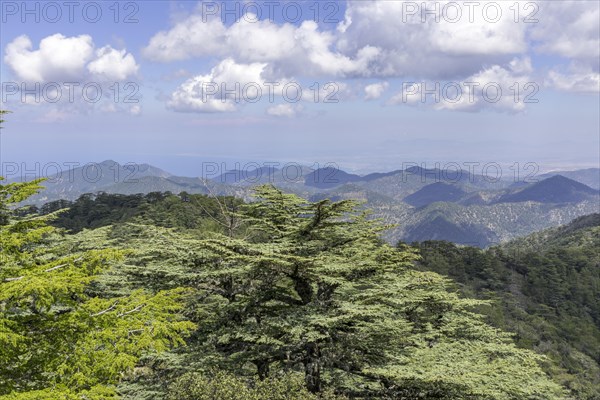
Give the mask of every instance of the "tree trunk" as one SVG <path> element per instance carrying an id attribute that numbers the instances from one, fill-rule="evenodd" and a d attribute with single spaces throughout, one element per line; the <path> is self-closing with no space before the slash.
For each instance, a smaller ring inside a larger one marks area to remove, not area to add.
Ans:
<path id="1" fill-rule="evenodd" d="M 258 376 L 261 381 L 267 378 L 269 374 L 270 369 L 270 365 L 268 361 L 262 360 L 255 360 L 254 362 L 257 368 Z"/>
<path id="2" fill-rule="evenodd" d="M 321 355 L 320 350 L 317 344 L 313 343 L 309 343 L 306 348 L 306 355 L 304 360 L 305 372 L 305 381 L 307 389 L 312 393 L 319 393 L 321 390 Z"/>
<path id="3" fill-rule="evenodd" d="M 292 276 L 293 281 L 294 279 L 295 290 L 301 299 L 303 306 L 311 302 L 313 297 L 313 290 L 310 282 L 306 279 L 297 275 Z"/>

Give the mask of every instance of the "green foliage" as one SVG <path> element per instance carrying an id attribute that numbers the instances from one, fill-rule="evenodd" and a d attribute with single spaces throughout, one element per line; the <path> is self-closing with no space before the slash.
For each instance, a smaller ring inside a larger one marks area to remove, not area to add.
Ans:
<path id="1" fill-rule="evenodd" d="M 380 239 L 385 228 L 353 201 L 307 201 L 266 185 L 256 189 L 257 201 L 247 204 L 231 198 L 162 194 L 125 196 L 104 194 L 84 196 L 72 204 L 61 202 L 14 213 L 8 205 L 11 198 L 21 199 L 38 188 L 21 184 L 13 187 L 0 186 L 7 219 L 1 230 L 3 263 L 0 270 L 0 399 L 88 398 L 99 399 L 122 396 L 131 399 L 390 399 L 564 399 L 563 389 L 548 379 L 539 364 L 550 362 L 532 352 L 515 347 L 510 336 L 484 322 L 477 310 L 487 307 L 488 302 L 460 297 L 450 280 L 434 272 L 416 271 L 413 265 L 420 257 L 411 246 L 391 247 Z M 482 259 L 481 280 L 498 267 Z M 496 282 L 481 284 L 490 290 L 505 284 L 501 274 L 494 274 Z M 45 223 L 54 217 L 53 224 L 74 232 L 67 235 Z M 474 265 L 463 270 L 468 277 Z"/>
<path id="2" fill-rule="evenodd" d="M 92 389 L 75 392 L 63 386 L 58 386 L 51 389 L 38 390 L 34 390 L 26 392 L 13 392 L 7 395 L 0 395 L 0 400 L 54 400 L 58 399 L 63 400 L 79 400 L 83 399 L 88 400 L 97 400 L 114 399 L 119 398 L 113 388 L 102 386 L 91 387 Z"/>
<path id="3" fill-rule="evenodd" d="M 140 194 L 130 195 L 99 193 L 95 195 L 89 194 L 82 195 L 74 202 L 59 200 L 48 203 L 41 207 L 38 211 L 41 215 L 49 214 L 65 208 L 52 222 L 54 226 L 66 229 L 74 233 L 87 229 L 92 229 L 130 222 L 142 223 L 183 230 L 193 230 L 198 234 L 204 234 L 208 232 L 227 232 L 231 224 L 235 225 L 236 221 L 232 221 L 226 216 L 228 210 L 234 213 L 241 204 L 241 200 L 231 197 L 224 197 L 214 198 L 204 195 L 196 195 L 183 192 L 178 195 L 154 192 L 144 195 Z"/>
<path id="4" fill-rule="evenodd" d="M 0 226 L 4 226 L 8 224 L 9 220 L 9 206 L 22 201 L 42 188 L 39 184 L 42 180 L 35 180 L 33 181 L 21 184 L 15 183 L 4 185 L 0 185 Z M 0 176 L 0 183 L 5 179 Z"/>
<path id="5" fill-rule="evenodd" d="M 595 214 L 579 218 L 566 226 L 541 232 L 486 251 L 469 247 L 461 247 L 445 242 L 424 242 L 417 245 L 423 256 L 420 268 L 441 273 L 454 279 L 460 286 L 464 295 L 494 301 L 494 306 L 479 309 L 494 326 L 515 333 L 515 340 L 520 347 L 533 349 L 550 357 L 555 363 L 544 363 L 545 370 L 556 380 L 569 388 L 576 399 L 600 399 L 600 271 L 598 267 L 598 249 L 600 245 L 600 215 Z"/>
<path id="6" fill-rule="evenodd" d="M 108 249 L 79 252 L 62 252 L 52 239 L 56 232 L 46 224 L 46 217 L 33 216 L 17 219 L 12 218 L 8 206 L 23 200 L 40 188 L 37 181 L 29 183 L 18 183 L 0 186 L 0 207 L 6 217 L 0 227 L 0 393 L 6 399 L 72 398 L 110 398 L 115 392 L 114 386 L 131 372 L 142 355 L 165 350 L 170 347 L 183 344 L 183 338 L 194 326 L 191 322 L 183 320 L 178 314 L 184 293 L 180 290 L 154 293 L 139 291 L 117 298 L 106 298 L 90 295 L 88 289 L 97 275 L 122 259 L 122 252 Z"/>
<path id="7" fill-rule="evenodd" d="M 250 229 L 246 238 L 233 238 L 220 235 L 202 242 L 207 254 L 197 278 L 199 331 L 195 334 L 195 352 L 191 358 L 200 368 L 212 365 L 265 378 L 275 371 L 296 371 L 304 373 L 306 388 L 315 394 L 328 387 L 356 398 L 381 398 L 408 390 L 416 398 L 430 395 L 441 387 L 450 387 L 463 397 L 503 399 L 562 398 L 562 390 L 548 379 L 537 364 L 540 359 L 533 353 L 515 348 L 507 335 L 488 326 L 471 309 L 482 302 L 462 298 L 449 291 L 450 282 L 435 273 L 416 272 L 410 268 L 417 256 L 408 246 L 400 251 L 382 243 L 378 234 L 385 228 L 372 220 L 351 201 L 331 202 L 327 200 L 312 203 L 269 186 L 257 187 L 258 201 L 247 205 L 241 214 Z"/>
<path id="8" fill-rule="evenodd" d="M 1 119 L 2 118 L 4 114 L 10 113 L 10 111 L 6 110 L 0 110 L 0 125 L 0 129 L 2 129 L 2 123 L 6 122 L 5 121 L 4 119 Z"/>
<path id="9" fill-rule="evenodd" d="M 289 374 L 278 378 L 270 377 L 264 380 L 252 379 L 245 379 L 223 371 L 215 371 L 206 375 L 195 373 L 189 373 L 182 376 L 171 386 L 168 398 L 174 400 L 337 400 L 341 400 L 346 397 L 336 396 L 329 392 L 317 395 L 311 393 L 306 390 L 302 376 Z"/>

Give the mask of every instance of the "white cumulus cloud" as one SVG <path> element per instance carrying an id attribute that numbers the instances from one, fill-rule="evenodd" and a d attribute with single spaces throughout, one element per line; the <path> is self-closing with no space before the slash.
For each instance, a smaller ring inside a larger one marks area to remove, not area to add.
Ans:
<path id="1" fill-rule="evenodd" d="M 388 87 L 389 86 L 388 82 L 380 82 L 371 84 L 365 86 L 364 90 L 365 94 L 365 100 L 369 100 L 378 99 Z"/>
<path id="2" fill-rule="evenodd" d="M 27 35 L 21 35 L 6 45 L 4 60 L 20 80 L 31 82 L 46 82 L 56 80 L 72 80 L 80 78 L 85 72 L 85 65 L 92 60 L 94 46 L 90 35 L 84 35 L 68 38 L 60 34 L 54 34 L 41 40 L 37 50 L 33 50 L 33 43 Z"/>
<path id="3" fill-rule="evenodd" d="M 427 107 L 439 110 L 464 111 L 473 112 L 489 109 L 490 110 L 506 112 L 520 112 L 525 109 L 527 102 L 534 102 L 540 86 L 531 80 L 533 69 L 530 59 L 526 58 L 521 59 L 517 58 L 505 65 L 493 65 L 478 72 L 460 81 L 445 81 L 441 82 L 429 81 L 417 82 L 413 84 L 404 83 L 402 91 L 391 98 L 388 104 L 398 104 Z"/>
<path id="4" fill-rule="evenodd" d="M 12 72 L 15 82 L 7 82 L 15 89 L 5 102 L 16 108 L 19 104 L 58 108 L 60 113 L 50 111 L 40 121 L 45 122 L 58 121 L 66 115 L 87 113 L 95 109 L 102 112 L 123 112 L 129 107 L 124 103 L 136 97 L 138 86 L 126 87 L 122 82 L 136 75 L 139 69 L 134 56 L 125 50 L 117 50 L 108 45 L 97 49 L 90 35 L 83 35 L 68 37 L 57 33 L 41 39 L 37 48 L 27 35 L 22 35 L 15 38 L 6 45 L 4 55 L 4 62 Z"/>
<path id="5" fill-rule="evenodd" d="M 290 76 L 300 73 L 304 75 L 317 75 L 324 74 L 336 76 L 347 76 L 368 74 L 369 65 L 379 54 L 378 48 L 366 45 L 350 54 L 344 54 L 334 49 L 337 39 L 334 33 L 320 30 L 317 23 L 307 20 L 296 26 L 290 23 L 278 24 L 269 20 L 256 21 L 256 16 L 249 14 L 244 16 L 227 28 L 218 18 L 207 18 L 200 15 L 193 15 L 175 24 L 169 31 L 162 31 L 153 36 L 143 51 L 144 56 L 155 61 L 169 62 L 205 56 L 216 56 L 224 58 L 233 58 L 242 63 L 268 62 L 274 70 L 285 76 Z"/>
<path id="6" fill-rule="evenodd" d="M 126 79 L 136 74 L 139 68 L 133 56 L 124 50 L 116 50 L 109 46 L 105 46 L 95 51 L 95 47 L 91 36 L 85 35 L 66 37 L 61 34 L 55 34 L 42 39 L 37 50 L 33 50 L 33 44 L 30 38 L 25 35 L 20 36 L 8 43 L 5 50 L 4 61 L 11 69 L 18 79 L 28 82 L 60 82 L 73 81 L 78 82 L 100 78 L 117 81 Z"/>
<path id="7" fill-rule="evenodd" d="M 508 9 L 514 2 L 480 2 L 472 13 L 473 19 L 462 2 L 453 2 L 459 5 L 462 15 L 456 20 L 445 7 L 452 2 L 441 1 L 416 2 L 412 1 L 349 1 L 344 22 L 340 27 L 336 48 L 343 53 L 351 54 L 367 46 L 378 48 L 378 55 L 370 62 L 368 75 L 383 77 L 405 77 L 410 76 L 422 78 L 461 78 L 477 72 L 484 65 L 507 62 L 514 57 L 524 54 L 527 50 L 526 24 L 515 24 L 512 15 Z M 482 9 L 489 3 L 497 4 L 502 11 L 502 17 L 496 23 L 490 23 L 483 17 Z M 433 10 L 433 14 L 424 13 L 425 8 Z"/>
<path id="8" fill-rule="evenodd" d="M 187 80 L 174 91 L 167 103 L 169 109 L 180 112 L 228 112 L 237 110 L 236 104 L 248 99 L 252 100 L 262 94 L 265 82 L 263 75 L 266 65 L 265 63 L 240 64 L 231 59 L 227 58 L 214 67 L 209 74 L 196 76 Z"/>
<path id="9" fill-rule="evenodd" d="M 548 73 L 548 80 L 547 82 L 549 86 L 563 91 L 583 93 L 600 93 L 600 73 L 587 70 L 589 71 L 582 71 L 566 73 L 562 73 L 554 70 Z"/>
<path id="10" fill-rule="evenodd" d="M 597 67 L 600 59 L 600 3 L 596 1 L 564 1 L 545 2 L 540 5 L 539 16 L 539 22 L 532 25 L 532 38 L 538 43 L 537 50 L 550 54 L 554 54 L 577 60 L 586 60 L 592 63 Z"/>
<path id="11" fill-rule="evenodd" d="M 198 9 L 190 15 L 173 23 L 171 27 L 154 35 L 143 50 L 144 56 L 153 61 L 172 62 L 197 58 L 216 58 L 220 60 L 233 60 L 240 65 L 264 64 L 262 75 L 288 80 L 292 77 L 317 77 L 322 81 L 348 78 L 409 79 L 419 82 L 415 88 L 420 90 L 423 83 L 456 81 L 462 85 L 466 96 L 474 97 L 473 101 L 441 101 L 435 108 L 450 110 L 476 110 L 489 108 L 507 111 L 520 111 L 526 106 L 522 99 L 510 100 L 510 84 L 529 84 L 525 80 L 534 75 L 530 59 L 540 53 L 561 56 L 565 65 L 541 65 L 550 72 L 547 76 L 548 85 L 559 89 L 579 92 L 594 91 L 600 67 L 600 3 L 564 0 L 559 2 L 532 2 L 525 0 L 506 2 L 483 0 L 478 2 L 378 0 L 347 1 L 344 18 L 335 29 L 326 28 L 308 19 L 296 24 L 277 22 L 266 19 L 260 20 L 253 14 L 242 15 L 236 22 L 226 24 L 216 15 L 202 15 Z M 229 111 L 237 108 L 229 99 L 218 99 L 220 103 L 196 104 L 198 78 L 213 78 L 212 73 L 188 80 L 171 96 L 170 109 Z M 487 80 L 494 79 L 503 92 L 500 100 L 494 103 L 486 102 L 480 88 L 463 86 L 472 79 Z M 357 89 L 353 97 L 362 96 L 366 101 L 380 98 L 387 88 L 387 83 L 374 83 Z M 405 92 L 391 98 L 390 103 L 420 104 L 420 101 L 404 99 Z M 560 72 L 573 63 L 584 66 L 581 71 Z M 303 99 L 308 100 L 309 93 L 303 93 Z"/>
<path id="12" fill-rule="evenodd" d="M 116 50 L 109 46 L 105 46 L 96 51 L 96 59 L 88 64 L 87 69 L 92 73 L 94 77 L 98 77 L 110 81 L 122 81 L 134 75 L 138 72 L 139 67 L 136 63 L 135 59 L 132 54 L 128 54 L 125 50 Z"/>

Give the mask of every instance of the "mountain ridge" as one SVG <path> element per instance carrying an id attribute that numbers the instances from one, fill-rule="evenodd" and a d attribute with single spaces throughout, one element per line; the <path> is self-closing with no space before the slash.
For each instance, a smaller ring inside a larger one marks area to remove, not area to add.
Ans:
<path id="1" fill-rule="evenodd" d="M 498 199 L 497 202 L 514 202 L 533 201 L 545 203 L 565 203 L 580 202 L 591 196 L 598 195 L 598 191 L 584 184 L 560 175 L 554 175 L 538 182 L 532 184 L 520 189 L 515 192 L 505 195 Z"/>
<path id="2" fill-rule="evenodd" d="M 329 198 L 334 200 L 351 199 L 360 201 L 373 210 L 373 216 L 382 219 L 394 227 L 384 235 L 389 240 L 423 240 L 435 238 L 454 241 L 484 247 L 569 221 L 581 215 L 598 212 L 598 194 L 591 188 L 568 178 L 555 175 L 539 182 L 527 183 L 521 188 L 511 188 L 509 180 L 493 183 L 482 176 L 468 175 L 449 181 L 440 181 L 441 170 L 431 170 L 415 167 L 383 173 L 371 173 L 363 177 L 333 168 L 316 170 L 305 167 L 292 171 L 270 167 L 251 170 L 246 173 L 252 181 L 239 180 L 244 177 L 241 170 L 234 170 L 208 178 L 177 176 L 148 164 L 121 165 L 111 159 L 99 163 L 77 168 L 59 178 L 53 177 L 42 184 L 47 189 L 32 197 L 28 204 L 40 205 L 59 199 L 73 201 L 85 193 L 143 194 L 161 192 L 236 196 L 246 201 L 252 201 L 252 187 L 261 184 L 273 184 L 283 190 L 311 200 Z M 541 185 L 542 194 L 552 193 L 556 195 L 544 197 L 517 197 L 538 192 Z M 571 188 L 574 196 L 569 197 L 566 189 Z M 344 178 L 332 182 L 331 176 Z M 591 173 L 586 169 L 583 174 L 587 176 Z M 314 184 L 306 185 L 307 180 Z"/>

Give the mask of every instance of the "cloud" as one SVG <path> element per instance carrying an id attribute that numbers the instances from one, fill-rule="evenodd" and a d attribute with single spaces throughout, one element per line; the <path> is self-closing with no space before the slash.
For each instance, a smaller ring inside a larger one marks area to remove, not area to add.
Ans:
<path id="1" fill-rule="evenodd" d="M 529 58 L 513 59 L 507 66 L 495 65 L 485 69 L 465 79 L 463 84 L 470 83 L 459 101 L 450 101 L 443 95 L 442 100 L 436 107 L 438 109 L 468 111 L 479 111 L 485 109 L 491 109 L 497 111 L 520 112 L 525 109 L 527 102 L 535 101 L 535 94 L 540 87 L 529 76 L 534 71 Z"/>
<path id="2" fill-rule="evenodd" d="M 255 15 L 245 15 L 225 31 L 225 43 L 228 49 L 232 49 L 236 57 L 242 60 L 249 61 L 271 62 L 285 59 L 295 52 L 297 47 L 303 40 L 295 36 L 300 30 L 293 25 L 289 24 L 278 25 L 268 20 L 253 22 L 249 22 L 255 19 Z"/>
<path id="3" fill-rule="evenodd" d="M 569 59 L 563 64 L 554 67 L 547 73 L 546 86 L 555 88 L 562 91 L 582 93 L 600 93 L 600 2 L 567 1 L 547 2 L 540 10 L 539 23 L 532 28 L 532 39 L 537 43 L 536 50 L 541 53 L 560 56 Z"/>
<path id="4" fill-rule="evenodd" d="M 132 115 L 136 116 L 141 114 L 142 110 L 141 106 L 137 105 L 134 105 L 129 108 L 129 113 Z"/>
<path id="5" fill-rule="evenodd" d="M 514 23 L 509 8 L 513 3 L 505 2 L 480 2 L 473 14 L 472 23 L 465 7 L 460 5 L 462 14 L 458 21 L 452 22 L 453 17 L 445 7 L 449 2 L 375 1 L 350 1 L 347 8 L 344 23 L 340 26 L 337 47 L 341 53 L 351 54 L 366 46 L 370 46 L 378 49 L 378 56 L 370 63 L 368 75 L 382 77 L 455 78 L 462 78 L 477 72 L 483 65 L 487 65 L 506 62 L 515 56 L 524 54 L 527 50 L 526 25 Z M 500 4 L 503 16 L 497 23 L 489 23 L 483 16 L 482 9 L 487 3 Z M 433 14 L 423 14 L 424 6 L 431 10 L 436 10 Z"/>
<path id="6" fill-rule="evenodd" d="M 4 60 L 19 80 L 27 82 L 37 82 L 41 83 L 54 82 L 65 82 L 69 81 L 78 82 L 95 78 L 101 78 L 119 81 L 136 74 L 139 68 L 133 56 L 124 50 L 116 50 L 109 46 L 105 46 L 94 52 L 94 46 L 91 36 L 85 35 L 66 37 L 61 34 L 54 34 L 41 40 L 37 50 L 32 50 L 33 45 L 29 37 L 25 35 L 19 36 L 6 45 Z"/>
<path id="7" fill-rule="evenodd" d="M 224 36 L 226 28 L 222 22 L 216 19 L 204 20 L 202 15 L 191 15 L 190 17 L 176 24 L 173 28 L 168 31 L 163 31 L 159 32 L 151 38 L 149 44 L 143 49 L 142 54 L 146 57 L 152 60 L 164 62 L 168 62 L 215 54 L 220 54 L 223 44 Z"/>
<path id="8" fill-rule="evenodd" d="M 261 93 L 256 92 L 256 87 L 266 88 L 263 75 L 266 65 L 265 63 L 256 63 L 248 64 L 236 63 L 232 58 L 227 58 L 214 67 L 209 74 L 196 76 L 187 80 L 174 91 L 167 103 L 167 108 L 179 112 L 231 112 L 237 109 L 236 104 L 248 99 L 253 99 Z"/>
<path id="9" fill-rule="evenodd" d="M 60 113 L 49 112 L 40 120 L 45 122 L 58 121 L 69 113 L 87 113 L 94 109 L 104 112 L 126 111 L 127 105 L 119 104 L 131 99 L 132 90 L 121 83 L 137 74 L 139 67 L 133 55 L 124 50 L 119 50 L 106 46 L 96 49 L 91 36 L 85 35 L 66 37 L 60 33 L 42 38 L 37 50 L 28 36 L 24 35 L 19 36 L 6 45 L 4 61 L 19 82 L 5 82 L 12 90 L 6 101 L 15 107 L 20 104 L 41 106 L 56 107 L 60 108 Z M 119 89 L 115 89 L 115 83 L 119 83 Z"/>
<path id="10" fill-rule="evenodd" d="M 572 1 L 545 2 L 539 13 L 539 22 L 532 26 L 532 37 L 538 44 L 535 49 L 544 53 L 557 55 L 575 60 L 588 61 L 597 69 L 600 57 L 600 3 L 596 2 Z"/>
<path id="11" fill-rule="evenodd" d="M 560 56 L 569 59 L 568 65 L 556 66 L 549 71 L 547 76 L 546 85 L 563 91 L 578 92 L 599 92 L 600 60 L 600 2 L 564 1 L 547 2 L 539 9 L 538 18 L 539 22 L 532 26 L 531 38 L 535 43 L 535 50 L 541 53 Z"/>
<path id="12" fill-rule="evenodd" d="M 173 111 L 204 113 L 231 112 L 239 110 L 240 105 L 262 101 L 272 103 L 277 99 L 282 99 L 289 104 L 295 104 L 299 102 L 322 103 L 337 103 L 342 100 L 352 97 L 351 89 L 346 83 L 336 81 L 311 83 L 308 87 L 295 80 L 277 76 L 268 63 L 240 63 L 231 58 L 226 58 L 214 67 L 206 74 L 194 76 L 181 84 L 166 100 L 167 108 Z M 271 107 L 273 112 L 283 112 L 290 109 Z M 303 108 L 299 105 L 292 108 L 296 114 Z"/>
<path id="13" fill-rule="evenodd" d="M 505 65 L 493 65 L 474 74 L 461 81 L 417 82 L 413 84 L 405 83 L 402 90 L 390 99 L 389 104 L 395 105 L 400 104 L 413 106 L 428 107 L 438 110 L 463 111 L 474 112 L 488 109 L 496 111 L 511 112 L 520 112 L 524 110 L 527 102 L 535 101 L 535 94 L 539 88 L 531 79 L 533 68 L 529 58 L 516 59 Z"/>
<path id="14" fill-rule="evenodd" d="M 453 6 L 446 8 L 451 2 L 436 2 L 440 10 L 440 23 L 433 23 L 427 28 L 429 42 L 433 45 L 433 49 L 449 56 L 453 55 L 460 56 L 501 56 L 519 54 L 527 52 L 526 25 L 522 23 L 514 23 L 512 8 L 515 8 L 518 2 L 508 3 L 509 2 L 485 1 L 474 7 L 471 14 L 464 5 L 457 3 L 459 8 Z M 457 21 L 453 22 L 456 17 Z"/>
<path id="15" fill-rule="evenodd" d="M 564 91 L 582 93 L 600 93 L 600 75 L 598 72 L 586 71 L 573 72 L 565 74 L 559 72 L 555 70 L 553 70 L 548 73 L 548 80 L 547 82 L 548 86 Z"/>
<path id="16" fill-rule="evenodd" d="M 599 35 L 600 8 L 597 3 L 590 6 L 588 2 L 574 1 L 550 2 L 539 6 L 524 0 L 512 2 L 484 1 L 474 2 L 468 7 L 465 2 L 437 1 L 418 2 L 403 1 L 368 0 L 347 2 L 344 20 L 333 30 L 325 30 L 313 21 L 306 20 L 299 24 L 279 23 L 269 20 L 258 20 L 255 14 L 247 13 L 230 25 L 224 24 L 218 16 L 203 16 L 199 11 L 175 23 L 170 29 L 156 33 L 143 50 L 144 56 L 155 61 L 170 62 L 202 57 L 232 58 L 242 63 L 265 62 L 274 71 L 283 76 L 314 76 L 395 78 L 416 77 L 424 79 L 460 79 L 473 75 L 486 66 L 505 64 L 515 57 L 525 57 L 531 49 L 530 36 L 537 50 L 575 59 L 597 60 L 600 46 Z M 526 17 L 539 19 L 538 23 L 525 23 Z"/>
<path id="17" fill-rule="evenodd" d="M 303 106 L 297 106 L 290 104 L 280 104 L 268 108 L 265 112 L 269 115 L 279 117 L 286 117 L 290 118 L 295 116 L 303 110 Z"/>
<path id="18" fill-rule="evenodd" d="M 345 82 L 337 81 L 331 81 L 322 83 L 318 82 L 311 84 L 311 87 L 302 87 L 302 100 L 311 103 L 322 103 L 327 104 L 338 103 L 341 101 L 348 100 L 354 98 L 353 88 Z"/>
<path id="19" fill-rule="evenodd" d="M 600 5 L 587 6 L 584 2 L 568 1 L 539 4 L 523 0 L 512 2 L 484 1 L 470 3 L 447 1 L 402 1 L 366 0 L 347 2 L 344 18 L 335 29 L 325 28 L 308 19 L 296 24 L 260 20 L 250 12 L 229 25 L 222 22 L 219 16 L 204 16 L 198 11 L 176 22 L 168 29 L 155 34 L 143 50 L 144 56 L 153 61 L 170 62 L 199 58 L 216 58 L 222 60 L 233 60 L 240 65 L 262 64 L 262 79 L 289 80 L 295 77 L 317 77 L 322 81 L 352 78 L 409 79 L 421 82 L 409 91 L 427 89 L 423 82 L 458 82 L 466 95 L 473 97 L 473 102 L 440 100 L 437 109 L 475 111 L 488 108 L 513 112 L 522 110 L 526 105 L 521 98 L 510 102 L 510 83 L 529 84 L 526 80 L 533 75 L 530 58 L 533 51 L 558 55 L 585 66 L 590 71 L 561 73 L 564 68 L 547 67 L 549 84 L 562 90 L 593 91 L 598 74 Z M 218 98 L 218 104 L 210 101 L 198 104 L 196 99 L 204 93 L 198 89 L 198 79 L 213 78 L 212 73 L 189 79 L 172 95 L 169 104 L 170 109 L 202 112 L 231 111 L 238 109 L 229 99 Z M 503 91 L 499 102 L 488 102 L 481 88 L 465 86 L 470 80 L 491 80 Z M 388 87 L 386 82 L 355 89 L 354 97 L 362 95 L 365 100 L 379 99 Z M 390 103 L 420 104 L 422 101 L 408 100 L 401 91 L 390 99 Z M 309 101 L 310 93 L 304 92 L 302 100 Z M 535 24 L 527 19 L 539 19 Z"/>
<path id="20" fill-rule="evenodd" d="M 416 106 L 422 103 L 425 103 L 426 97 L 423 101 L 423 87 L 426 83 L 414 82 L 405 82 L 402 86 L 402 90 L 390 98 L 388 102 L 389 105 L 400 105 L 400 104 L 412 106 Z"/>
<path id="21" fill-rule="evenodd" d="M 153 36 L 141 53 L 152 61 L 169 62 L 207 56 L 215 56 L 225 58 L 233 58 L 242 63 L 263 62 L 269 63 L 273 70 L 284 76 L 291 76 L 301 73 L 306 76 L 326 75 L 337 76 L 350 76 L 368 74 L 369 65 L 378 55 L 379 51 L 375 47 L 367 45 L 355 51 L 352 55 L 342 54 L 334 49 L 337 38 L 334 33 L 320 30 L 318 25 L 313 21 L 304 21 L 298 26 L 289 23 L 277 24 L 269 20 L 256 21 L 256 15 L 247 14 L 227 28 L 220 19 L 208 18 L 198 15 L 193 15 L 175 24 L 169 31 L 162 31 Z"/>
<path id="22" fill-rule="evenodd" d="M 137 74 L 139 68 L 132 54 L 127 54 L 126 50 L 118 50 L 114 49 L 109 46 L 106 46 L 96 51 L 96 59 L 88 64 L 88 71 L 95 77 L 110 81 L 124 81 L 129 77 Z"/>
<path id="23" fill-rule="evenodd" d="M 365 100 L 369 100 L 378 99 L 388 87 L 389 86 L 388 82 L 378 82 L 380 83 L 376 83 L 365 86 L 364 90 L 365 94 Z"/>
<path id="24" fill-rule="evenodd" d="M 46 82 L 58 80 L 75 80 L 81 77 L 85 72 L 85 66 L 93 57 L 93 45 L 92 38 L 88 35 L 84 35 L 68 38 L 60 34 L 55 34 L 40 40 L 39 50 L 32 50 L 33 44 L 27 35 L 21 35 L 6 45 L 4 61 L 13 71 L 19 79 L 29 82 Z"/>

